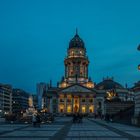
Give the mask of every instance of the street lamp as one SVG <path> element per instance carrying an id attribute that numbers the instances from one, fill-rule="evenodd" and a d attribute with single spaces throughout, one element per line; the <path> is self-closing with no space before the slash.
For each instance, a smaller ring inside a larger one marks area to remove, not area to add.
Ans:
<path id="1" fill-rule="evenodd" d="M 140 43 L 137 48 L 138 51 L 140 51 Z"/>
<path id="2" fill-rule="evenodd" d="M 137 48 L 138 51 L 140 51 L 140 43 Z M 140 70 L 140 63 L 138 66 L 138 70 Z"/>
<path id="3" fill-rule="evenodd" d="M 140 63 L 138 66 L 138 70 L 140 70 Z"/>

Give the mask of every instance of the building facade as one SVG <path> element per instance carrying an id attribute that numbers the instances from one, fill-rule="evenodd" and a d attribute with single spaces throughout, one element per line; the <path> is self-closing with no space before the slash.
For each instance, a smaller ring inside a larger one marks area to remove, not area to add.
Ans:
<path id="1" fill-rule="evenodd" d="M 96 98 L 97 102 L 97 110 L 98 114 L 105 114 L 110 112 L 110 114 L 113 114 L 119 112 L 120 110 L 124 110 L 134 105 L 134 93 L 126 87 L 124 87 L 120 84 L 118 82 L 114 81 L 113 77 L 110 78 L 108 77 L 104 78 L 103 77 L 103 81 L 99 83 L 95 86 L 96 91 L 97 89 L 97 94 Z M 114 109 L 115 107 L 115 111 Z"/>
<path id="2" fill-rule="evenodd" d="M 79 84 L 75 84 L 73 85 L 72 85 L 59 91 L 58 94 L 58 112 L 61 113 L 65 113 L 69 114 L 79 112 L 79 113 L 88 114 L 92 114 L 96 112 L 96 98 L 95 100 L 96 93 L 93 89 L 89 89 L 89 88 L 82 86 Z"/>
<path id="3" fill-rule="evenodd" d="M 67 50 L 67 55 L 65 59 L 64 60 L 65 70 L 64 75 L 58 85 L 58 87 L 49 87 L 47 91 L 44 95 L 43 97 L 44 101 L 44 107 L 46 107 L 48 112 L 56 112 L 62 114 L 70 114 L 78 112 L 81 113 L 95 113 L 96 109 L 96 101 L 95 99 L 96 95 L 96 91 L 92 88 L 94 88 L 94 84 L 91 79 L 88 75 L 88 71 L 89 61 L 86 52 L 85 44 L 78 34 L 77 30 L 76 33 L 74 37 L 70 40 L 68 49 Z"/>
<path id="4" fill-rule="evenodd" d="M 92 89 L 94 88 L 94 84 L 91 79 L 91 78 L 88 77 L 88 71 L 89 61 L 87 56 L 86 51 L 85 45 L 82 39 L 81 39 L 76 30 L 76 33 L 74 37 L 70 40 L 69 46 L 67 51 L 67 55 L 64 61 L 65 69 L 65 75 L 62 79 L 59 86 L 60 88 L 59 92 L 58 93 L 58 112 L 61 113 L 66 113 L 68 114 L 77 112 L 84 113 L 95 113 L 95 98 L 96 92 Z"/>
<path id="5" fill-rule="evenodd" d="M 12 86 L 10 85 L 4 84 L 0 84 L 0 114 L 3 115 L 8 113 L 12 113 Z"/>
<path id="6" fill-rule="evenodd" d="M 135 117 L 140 117 L 140 81 L 134 84 L 136 85 L 132 88 L 135 93 Z"/>
<path id="7" fill-rule="evenodd" d="M 29 94 L 23 90 L 19 89 L 13 89 L 13 94 L 12 103 L 12 107 L 13 113 L 22 113 L 26 111 L 29 107 Z"/>
<path id="8" fill-rule="evenodd" d="M 94 83 L 89 76 L 88 69 L 89 64 L 89 60 L 87 56 L 85 44 L 78 34 L 77 30 L 76 33 L 74 37 L 70 40 L 68 49 L 67 50 L 67 55 L 64 61 L 65 70 L 64 75 L 61 80 L 57 86 L 58 87 L 49 87 L 45 93 L 44 91 L 43 98 L 44 105 L 43 106 L 45 110 L 51 113 L 70 114 L 77 113 L 77 112 L 85 114 L 104 114 L 106 113 L 105 102 L 107 100 L 111 100 L 115 98 L 118 98 L 123 101 L 134 100 L 133 96 L 129 91 L 129 90 L 113 80 L 114 79 L 108 78 L 104 79 L 103 81 L 96 85 Z"/>
<path id="9" fill-rule="evenodd" d="M 65 88 L 72 85 L 76 83 L 88 88 L 94 88 L 94 83 L 92 82 L 90 77 L 88 77 L 88 71 L 89 61 L 87 56 L 86 51 L 85 45 L 83 41 L 79 36 L 76 30 L 76 33 L 74 37 L 71 40 L 69 44 L 68 50 L 67 51 L 67 55 L 64 61 L 65 69 L 65 75 L 62 79 L 59 86 L 61 88 Z"/>

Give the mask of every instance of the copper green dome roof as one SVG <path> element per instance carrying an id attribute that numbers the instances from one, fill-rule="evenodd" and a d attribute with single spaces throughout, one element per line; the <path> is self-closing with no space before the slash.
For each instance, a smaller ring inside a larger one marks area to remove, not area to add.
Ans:
<path id="1" fill-rule="evenodd" d="M 137 92 L 140 91 L 140 81 L 139 81 L 136 83 L 135 84 L 132 88 L 132 90 Z"/>
<path id="2" fill-rule="evenodd" d="M 79 36 L 77 32 L 77 31 L 76 29 L 76 34 L 75 35 L 71 40 L 69 44 L 69 49 L 72 48 L 81 48 L 85 49 L 85 46 L 83 41 Z"/>
<path id="3" fill-rule="evenodd" d="M 111 79 L 106 79 L 104 80 L 95 86 L 95 89 L 104 90 L 117 89 L 124 89 L 124 87 L 120 84 L 116 82 Z"/>

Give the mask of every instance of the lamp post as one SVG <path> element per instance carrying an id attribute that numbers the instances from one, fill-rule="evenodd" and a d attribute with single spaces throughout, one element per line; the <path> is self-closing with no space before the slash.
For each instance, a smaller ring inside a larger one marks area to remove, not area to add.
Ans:
<path id="1" fill-rule="evenodd" d="M 137 48 L 138 51 L 140 51 L 140 43 Z M 140 63 L 138 66 L 138 70 L 140 70 Z"/>
<path id="2" fill-rule="evenodd" d="M 137 48 L 138 51 L 140 51 L 140 43 Z"/>

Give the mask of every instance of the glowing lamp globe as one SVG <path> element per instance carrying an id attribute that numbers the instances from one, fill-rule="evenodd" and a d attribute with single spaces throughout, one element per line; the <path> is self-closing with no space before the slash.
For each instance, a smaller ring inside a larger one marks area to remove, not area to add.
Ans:
<path id="1" fill-rule="evenodd" d="M 140 70 L 140 63 L 138 66 L 138 70 Z"/>

